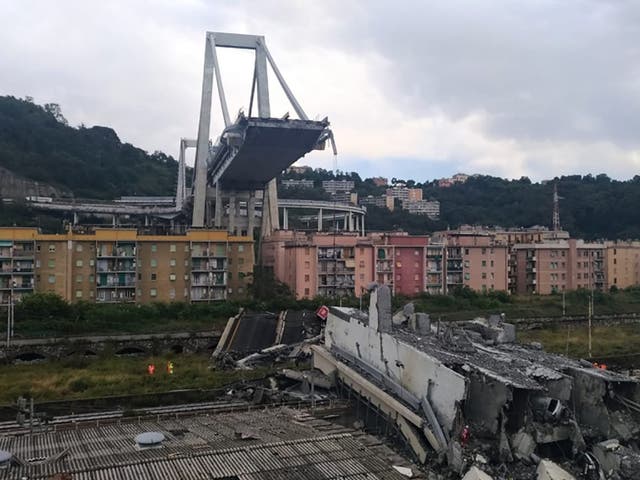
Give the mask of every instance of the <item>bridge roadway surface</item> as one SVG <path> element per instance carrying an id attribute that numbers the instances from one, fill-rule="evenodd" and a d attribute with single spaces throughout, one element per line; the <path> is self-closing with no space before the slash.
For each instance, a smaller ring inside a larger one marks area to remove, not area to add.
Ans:
<path id="1" fill-rule="evenodd" d="M 305 208 L 310 209 L 321 209 L 329 211 L 338 211 L 362 215 L 366 215 L 367 210 L 366 207 L 349 204 L 339 203 L 329 201 L 319 200 L 283 199 L 278 199 L 278 208 L 296 208 L 301 209 Z"/>
<path id="2" fill-rule="evenodd" d="M 208 169 L 209 185 L 215 185 L 219 182 L 224 190 L 250 190 L 261 189 L 281 172 L 318 146 L 318 141 L 328 126 L 328 122 L 295 119 L 259 118 L 240 116 L 237 121 L 223 132 L 219 143 L 213 149 Z"/>
<path id="3" fill-rule="evenodd" d="M 54 211 L 86 213 L 94 213 L 132 215 L 176 215 L 180 210 L 174 206 L 170 207 L 163 207 L 135 202 L 128 204 L 124 200 L 120 200 L 116 203 L 83 203 L 56 201 L 50 203 L 42 202 L 28 202 L 29 205 L 35 208 Z M 306 208 L 310 209 L 342 212 L 362 215 L 366 215 L 366 207 L 327 201 L 292 199 L 278 199 L 278 208 L 302 209 Z M 153 202 L 153 197 L 145 197 L 146 201 Z"/>

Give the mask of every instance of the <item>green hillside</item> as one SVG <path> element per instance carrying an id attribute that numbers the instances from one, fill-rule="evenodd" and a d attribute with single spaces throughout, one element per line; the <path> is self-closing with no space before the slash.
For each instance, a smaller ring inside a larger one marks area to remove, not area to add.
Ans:
<path id="1" fill-rule="evenodd" d="M 68 125 L 57 104 L 37 105 L 28 100 L 6 96 L 0 98 L 0 165 L 17 175 L 33 180 L 50 184 L 81 198 L 112 199 L 122 195 L 173 195 L 177 177 L 177 162 L 171 157 L 159 152 L 150 154 L 127 143 L 122 143 L 113 129 L 100 126 L 74 128 Z"/>
<path id="2" fill-rule="evenodd" d="M 536 225 L 550 226 L 552 218 L 553 181 L 534 183 L 525 177 L 517 180 L 509 180 L 488 176 L 472 176 L 463 184 L 457 184 L 448 188 L 439 188 L 436 181 L 426 181 L 406 180 L 407 187 L 423 189 L 423 198 L 438 200 L 441 206 L 440 221 L 434 221 L 402 211 L 390 211 L 368 206 L 367 228 L 371 230 L 387 230 L 400 229 L 415 234 L 428 233 L 467 224 L 509 227 L 528 227 Z M 587 175 L 564 176 L 556 179 L 560 197 L 560 216 L 562 227 L 570 232 L 573 237 L 589 239 L 640 239 L 640 175 L 626 181 L 612 180 L 605 174 L 595 176 Z M 321 180 L 338 179 L 353 180 L 360 199 L 368 195 L 382 195 L 386 188 L 374 186 L 372 179 L 363 179 L 355 172 L 343 172 L 336 175 L 323 169 L 304 174 L 285 173 L 282 178 L 308 178 L 314 180 L 315 189 L 304 191 L 300 189 L 292 190 L 280 189 L 279 195 L 300 197 L 304 195 L 321 196 L 324 192 L 321 188 Z"/>

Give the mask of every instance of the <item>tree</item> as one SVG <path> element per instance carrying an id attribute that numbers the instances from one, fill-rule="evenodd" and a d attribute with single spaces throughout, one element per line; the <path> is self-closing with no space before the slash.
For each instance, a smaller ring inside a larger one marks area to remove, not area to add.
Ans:
<path id="1" fill-rule="evenodd" d="M 56 103 L 48 103 L 44 105 L 45 111 L 54 117 L 56 121 L 68 127 L 68 122 L 62 113 L 60 105 Z"/>

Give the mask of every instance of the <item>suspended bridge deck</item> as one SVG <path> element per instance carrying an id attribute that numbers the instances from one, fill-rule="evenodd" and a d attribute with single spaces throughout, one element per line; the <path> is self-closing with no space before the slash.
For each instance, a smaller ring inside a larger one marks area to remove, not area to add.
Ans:
<path id="1" fill-rule="evenodd" d="M 213 185 L 219 182 L 225 190 L 248 190 L 261 188 L 281 172 L 312 150 L 324 148 L 324 140 L 328 131 L 329 122 L 293 119 L 260 118 L 246 117 L 241 115 L 236 122 L 224 131 L 219 142 L 212 149 L 208 171 L 209 183 Z"/>

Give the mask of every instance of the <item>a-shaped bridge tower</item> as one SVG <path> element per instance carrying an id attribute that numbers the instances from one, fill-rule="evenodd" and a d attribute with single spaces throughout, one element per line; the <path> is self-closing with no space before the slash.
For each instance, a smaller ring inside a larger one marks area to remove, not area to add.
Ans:
<path id="1" fill-rule="evenodd" d="M 258 227 L 261 220 L 262 235 L 268 234 L 279 227 L 276 184 L 274 177 L 310 151 L 323 148 L 327 140 L 333 141 L 328 120 L 314 121 L 309 119 L 289 88 L 273 59 L 262 36 L 208 32 L 206 36 L 204 70 L 200 116 L 196 146 L 196 158 L 194 172 L 192 226 L 197 227 L 213 226 L 228 229 L 231 233 L 252 235 L 254 227 Z M 229 114 L 216 52 L 217 47 L 255 50 L 255 63 L 248 115 L 241 113 L 232 123 Z M 281 118 L 271 118 L 267 69 L 269 64 L 298 118 L 290 119 L 288 114 Z M 210 143 L 211 112 L 214 76 L 225 128 L 215 144 Z M 258 117 L 252 116 L 254 98 L 257 102 Z"/>

